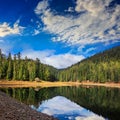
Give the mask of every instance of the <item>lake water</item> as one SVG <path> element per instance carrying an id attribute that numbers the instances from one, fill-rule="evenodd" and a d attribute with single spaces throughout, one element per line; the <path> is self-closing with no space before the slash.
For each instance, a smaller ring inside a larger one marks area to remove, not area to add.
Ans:
<path id="1" fill-rule="evenodd" d="M 0 90 L 6 93 L 24 103 L 30 106 L 31 108 L 36 110 L 47 114 L 52 115 L 60 120 L 120 120 L 120 89 L 116 88 L 96 87 L 86 87 L 81 86 L 77 87 L 63 87 L 43 88 L 0 88 Z"/>

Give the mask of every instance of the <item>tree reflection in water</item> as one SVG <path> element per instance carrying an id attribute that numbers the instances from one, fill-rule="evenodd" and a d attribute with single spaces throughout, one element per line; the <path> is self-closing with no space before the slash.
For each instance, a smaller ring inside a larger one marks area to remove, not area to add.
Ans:
<path id="1" fill-rule="evenodd" d="M 81 86 L 77 87 L 63 87 L 45 88 L 24 88 L 1 88 L 1 91 L 3 91 L 15 98 L 24 103 L 30 105 L 34 105 L 37 109 L 42 102 L 43 101 L 50 99 L 56 96 L 63 96 L 72 101 L 85 108 L 90 110 L 99 115 L 101 115 L 105 118 L 107 118 L 111 120 L 119 120 L 120 110 L 120 89 L 116 88 L 95 87 L 84 87 Z"/>

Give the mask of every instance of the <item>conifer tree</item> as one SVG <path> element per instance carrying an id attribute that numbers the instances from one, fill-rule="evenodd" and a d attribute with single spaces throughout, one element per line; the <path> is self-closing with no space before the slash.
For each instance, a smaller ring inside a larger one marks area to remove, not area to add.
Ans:
<path id="1" fill-rule="evenodd" d="M 11 80 L 13 76 L 13 66 L 11 54 L 10 52 L 8 58 L 8 63 L 7 74 L 6 79 Z"/>
<path id="2" fill-rule="evenodd" d="M 17 64 L 16 55 L 15 53 L 14 57 L 13 70 L 13 80 L 17 80 Z"/>

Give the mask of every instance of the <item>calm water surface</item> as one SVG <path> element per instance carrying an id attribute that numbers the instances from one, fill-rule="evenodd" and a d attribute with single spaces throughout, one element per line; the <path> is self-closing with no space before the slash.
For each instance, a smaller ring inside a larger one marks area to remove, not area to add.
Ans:
<path id="1" fill-rule="evenodd" d="M 111 120 L 120 120 L 120 89 L 116 88 L 95 87 L 84 87 L 80 86 L 78 87 L 64 87 L 44 88 L 1 88 L 0 90 L 6 93 L 24 103 L 28 105 L 32 108 L 38 111 L 52 115 L 57 118 L 61 120 L 102 120 L 106 119 Z"/>

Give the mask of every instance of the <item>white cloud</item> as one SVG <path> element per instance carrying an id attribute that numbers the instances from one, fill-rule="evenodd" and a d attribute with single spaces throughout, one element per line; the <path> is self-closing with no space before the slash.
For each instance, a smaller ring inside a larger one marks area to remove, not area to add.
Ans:
<path id="1" fill-rule="evenodd" d="M 82 52 L 85 47 L 84 45 L 80 45 L 82 46 L 78 47 L 77 51 Z"/>
<path id="2" fill-rule="evenodd" d="M 44 1 L 40 1 L 37 6 L 35 10 L 36 15 L 37 14 L 41 14 L 47 9 L 49 5 L 47 0 L 42 0 Z"/>
<path id="3" fill-rule="evenodd" d="M 90 51 L 95 51 L 97 49 L 94 47 L 92 47 L 88 49 L 87 48 L 86 53 L 92 52 Z"/>
<path id="4" fill-rule="evenodd" d="M 0 24 L 0 37 L 4 37 L 8 35 L 16 34 L 20 34 L 22 29 L 24 28 L 18 25 L 19 23 L 19 19 L 18 21 L 14 23 L 13 27 L 11 27 L 8 23 L 4 22 L 5 23 Z"/>
<path id="5" fill-rule="evenodd" d="M 40 31 L 35 29 L 33 35 L 37 35 L 41 32 Z"/>
<path id="6" fill-rule="evenodd" d="M 68 53 L 56 55 L 54 53 L 56 52 L 53 50 L 49 50 L 39 51 L 29 50 L 25 50 L 27 51 L 23 51 L 22 54 L 23 59 L 26 55 L 28 58 L 35 59 L 37 58 L 35 57 L 39 58 L 42 63 L 47 64 L 48 64 L 55 67 L 60 69 L 61 68 L 65 68 L 72 65 L 73 64 L 74 64 L 82 60 L 83 58 L 84 60 L 84 56 L 80 55 L 76 55 Z"/>
<path id="7" fill-rule="evenodd" d="M 47 61 L 45 62 L 57 68 L 66 68 L 84 59 L 85 57 L 81 55 L 76 55 L 68 53 L 65 54 L 53 55 L 49 57 L 47 57 L 45 61 Z"/>
<path id="8" fill-rule="evenodd" d="M 94 16 L 98 16 L 101 11 L 103 13 L 105 9 L 105 7 L 109 5 L 109 3 L 113 0 L 86 0 L 88 1 L 82 0 L 77 0 L 76 3 L 75 11 L 76 10 L 78 12 L 86 11 L 90 13 L 90 14 Z"/>
<path id="9" fill-rule="evenodd" d="M 64 116 L 66 118 L 74 120 L 106 120 L 103 117 L 99 116 L 96 114 L 82 107 L 66 98 L 62 96 L 57 96 L 53 98 L 45 101 L 43 102 L 42 103 L 38 108 L 36 108 L 37 111 L 48 114 L 48 115 L 52 115 L 59 118 L 59 116 Z M 35 108 L 33 105 L 32 108 Z"/>
<path id="10" fill-rule="evenodd" d="M 110 3 L 113 0 L 77 0 L 75 8 L 76 12 L 80 14 L 79 16 L 69 15 L 64 15 L 54 14 L 58 12 L 56 12 L 49 8 L 49 4 L 47 0 L 46 0 L 42 2 L 41 3 L 40 1 L 35 10 L 35 12 L 39 17 L 42 21 L 44 25 L 43 31 L 46 31 L 50 33 L 55 35 L 57 37 L 53 37 L 52 41 L 61 41 L 66 43 L 69 45 L 75 45 L 84 46 L 89 44 L 100 43 L 109 43 L 110 41 L 117 42 L 120 37 L 120 5 L 117 5 L 110 9 L 106 9 L 106 8 Z M 84 11 L 84 13 L 80 13 Z"/>
<path id="11" fill-rule="evenodd" d="M 34 59 L 38 58 L 42 61 L 41 62 L 45 63 L 46 62 L 45 59 L 50 56 L 54 54 L 54 50 L 47 50 L 41 51 L 37 51 L 31 49 L 27 50 L 26 50 L 22 52 L 22 57 L 28 56 L 26 57 L 36 60 Z"/>
<path id="12" fill-rule="evenodd" d="M 65 12 L 74 12 L 74 8 L 73 7 L 69 7 L 67 11 L 66 9 Z"/>

